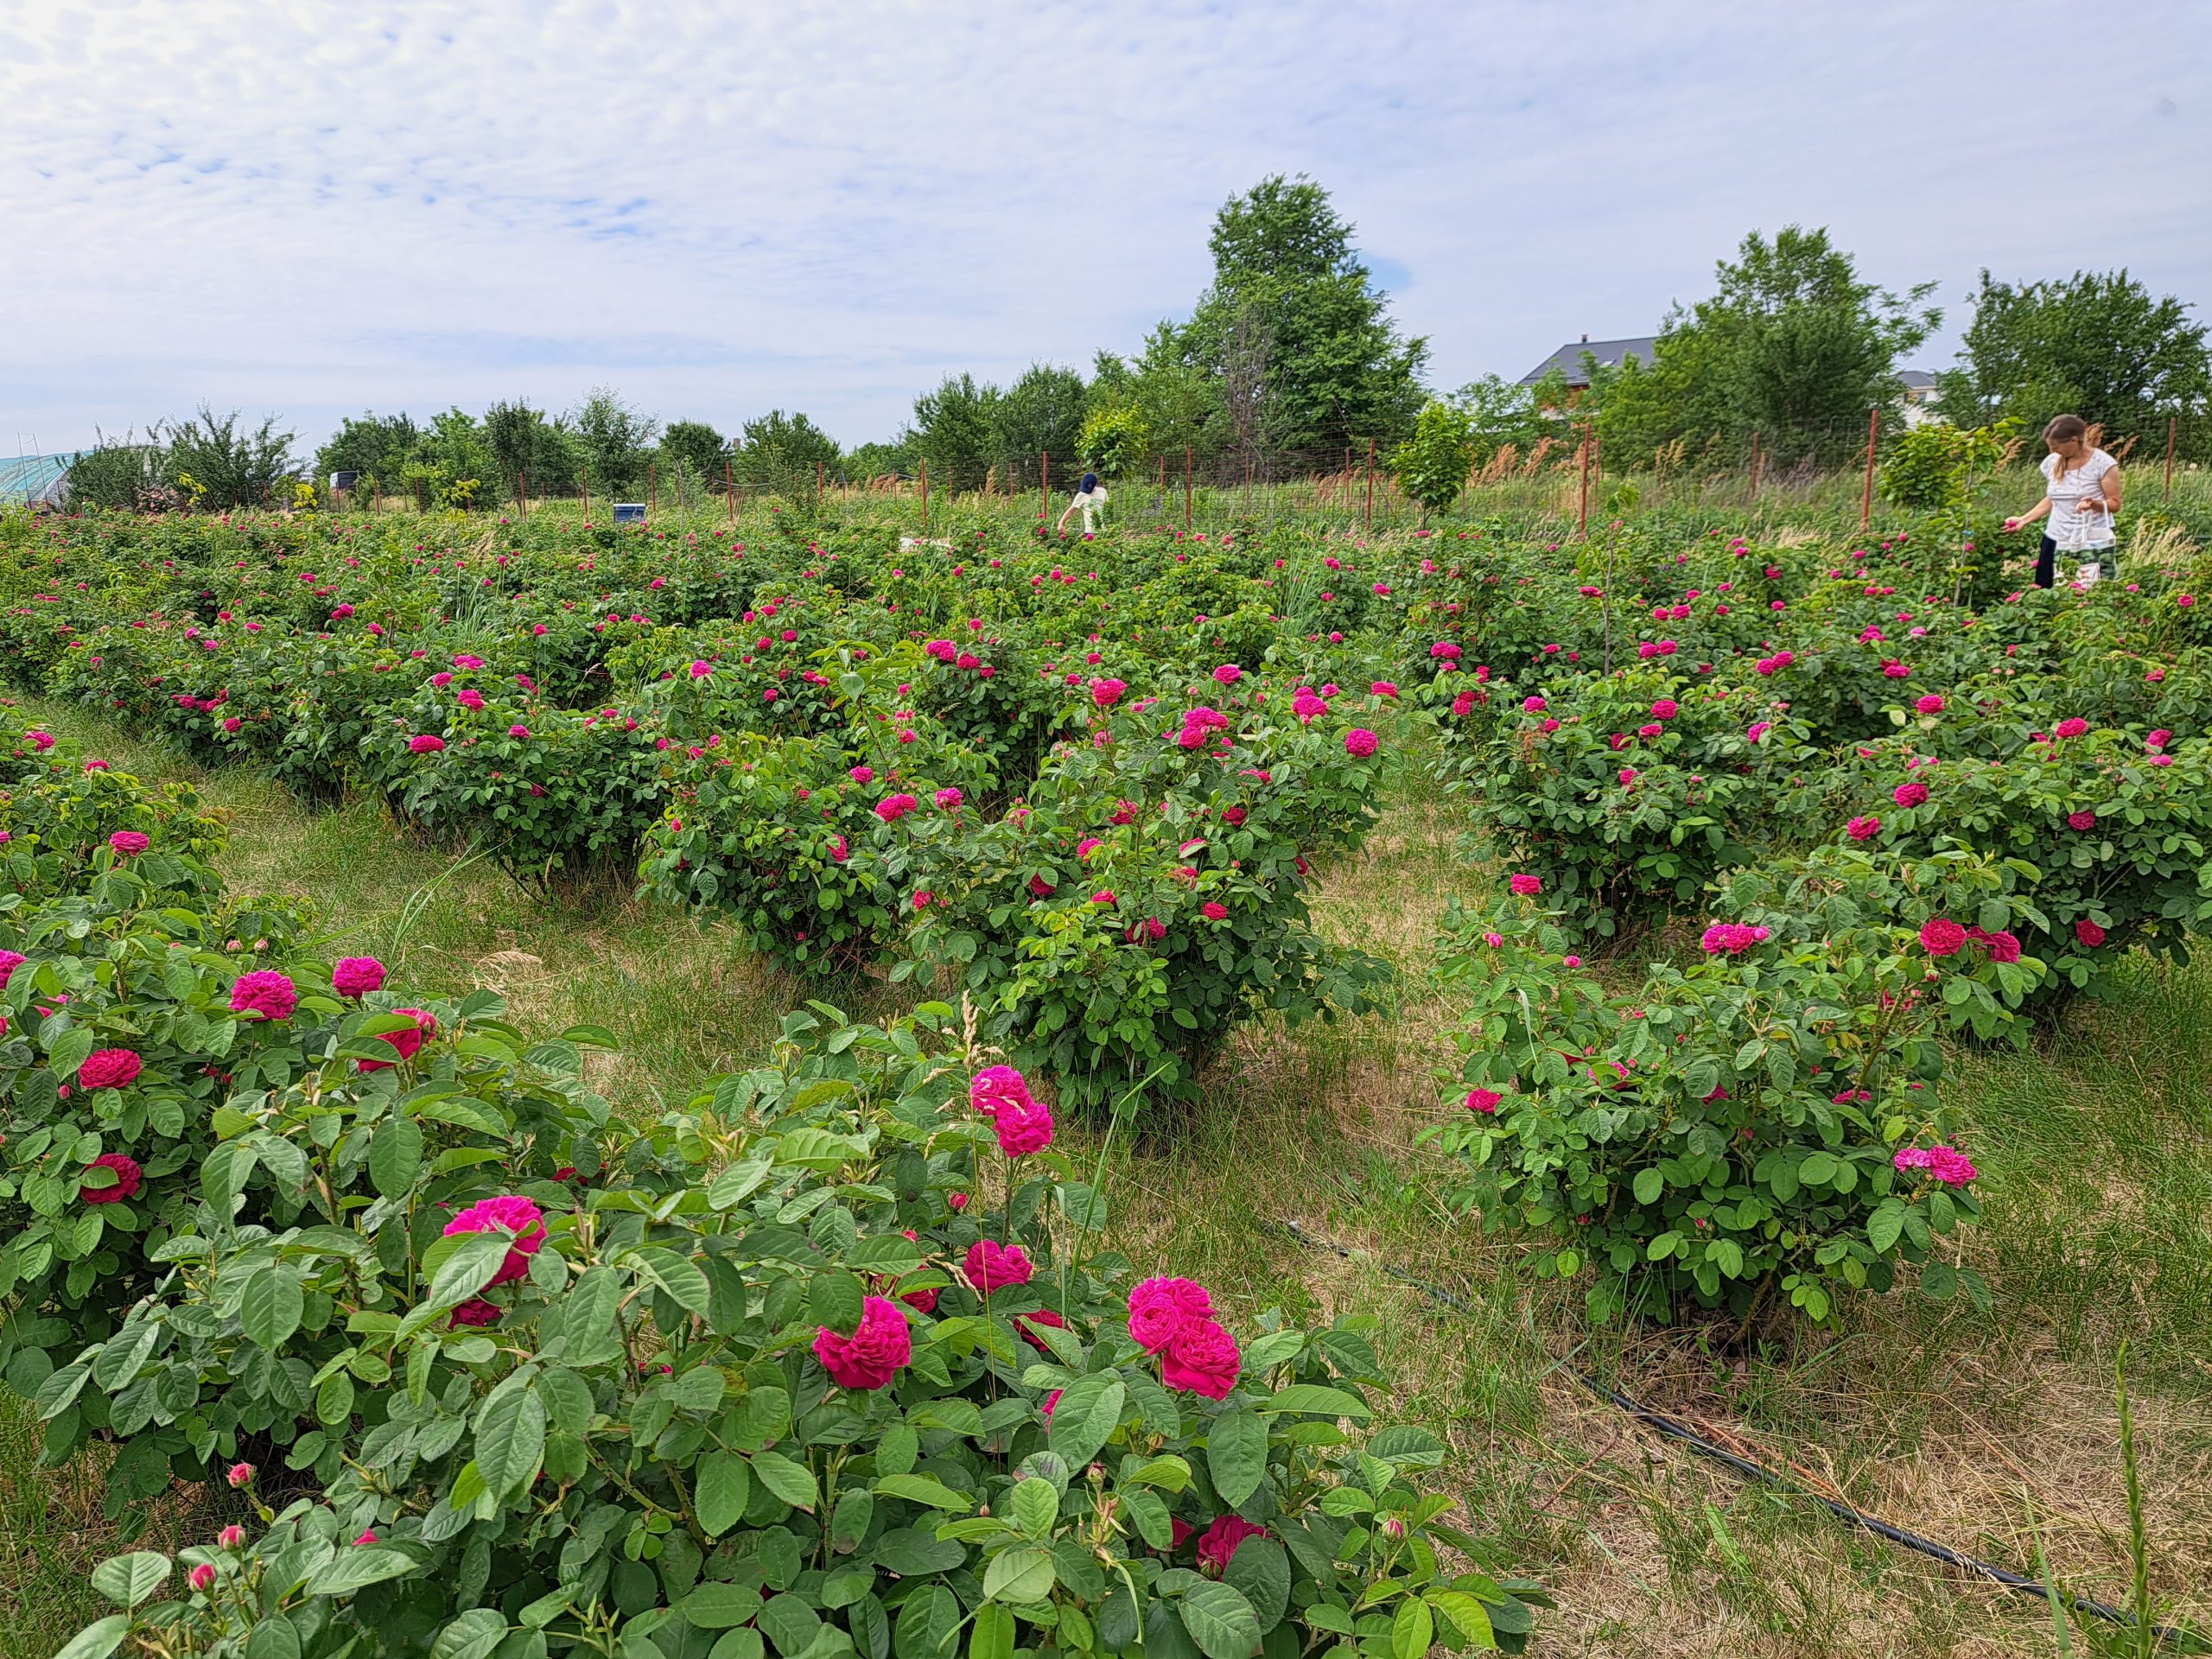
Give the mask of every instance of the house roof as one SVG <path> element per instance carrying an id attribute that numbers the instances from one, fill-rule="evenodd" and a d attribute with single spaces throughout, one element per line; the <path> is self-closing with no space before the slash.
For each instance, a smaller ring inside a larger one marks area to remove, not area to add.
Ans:
<path id="1" fill-rule="evenodd" d="M 1582 365 L 1583 353 L 1592 354 L 1601 367 L 1616 367 L 1628 355 L 1633 355 L 1647 365 L 1654 359 L 1656 337 L 1648 336 L 1602 340 L 1583 340 L 1563 345 L 1522 378 L 1519 384 L 1533 385 L 1554 371 L 1564 374 L 1570 385 L 1587 385 Z"/>
<path id="2" fill-rule="evenodd" d="M 1907 389 L 1918 390 L 1932 389 L 1936 384 L 1936 376 L 1929 372 L 1910 369 L 1898 372 L 1898 379 Z"/>
<path id="3" fill-rule="evenodd" d="M 70 466 L 78 459 L 77 452 L 56 454 L 0 458 L 0 502 L 58 504 L 61 497 L 63 480 Z"/>

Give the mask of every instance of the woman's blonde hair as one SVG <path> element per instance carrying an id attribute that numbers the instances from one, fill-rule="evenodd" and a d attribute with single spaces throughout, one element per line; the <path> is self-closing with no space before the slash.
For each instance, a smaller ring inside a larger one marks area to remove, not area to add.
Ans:
<path id="1" fill-rule="evenodd" d="M 2054 418 L 2047 424 L 2043 435 L 2045 442 L 2054 447 L 2062 443 L 2069 443 L 2085 437 L 2088 430 L 2087 423 L 2077 415 L 2067 414 Z M 2070 470 L 2063 456 L 2060 456 L 2054 469 L 2054 479 L 2062 478 Z"/>

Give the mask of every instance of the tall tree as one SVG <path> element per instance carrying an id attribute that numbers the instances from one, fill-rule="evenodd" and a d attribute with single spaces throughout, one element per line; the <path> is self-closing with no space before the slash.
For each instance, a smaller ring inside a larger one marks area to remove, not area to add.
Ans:
<path id="1" fill-rule="evenodd" d="M 1941 324 L 1941 312 L 1924 303 L 1936 284 L 1919 283 L 1901 296 L 1860 278 L 1850 254 L 1834 246 L 1825 230 L 1789 226 L 1770 239 L 1756 231 L 1744 238 L 1734 260 L 1717 264 L 1715 294 L 1687 310 L 1675 307 L 1656 341 L 1653 361 L 1593 374 L 1587 398 L 1607 447 L 1639 459 L 1673 439 L 1738 450 L 1757 432 L 1766 451 L 1784 461 L 1837 459 L 1859 444 L 1870 407 L 1896 408 L 1903 397 L 1897 363 Z"/>
<path id="2" fill-rule="evenodd" d="M 315 464 L 321 483 L 327 485 L 330 474 L 354 470 L 388 490 L 399 489 L 402 470 L 422 430 L 406 413 L 385 417 L 365 412 L 362 416 L 344 418 L 337 432 L 319 448 Z"/>
<path id="3" fill-rule="evenodd" d="M 566 493 L 577 486 L 580 448 L 563 425 L 522 400 L 493 404 L 482 418 L 483 438 L 505 492 L 512 493 L 524 482 L 533 493 Z"/>
<path id="4" fill-rule="evenodd" d="M 944 491 L 981 489 L 996 456 L 996 416 L 1002 393 L 988 383 L 979 385 L 971 374 L 948 375 L 937 389 L 917 397 L 909 441 L 918 459 L 927 462 L 933 484 Z"/>
<path id="5" fill-rule="evenodd" d="M 717 429 L 709 423 L 695 421 L 679 421 L 670 423 L 661 435 L 659 448 L 664 469 L 683 468 L 701 485 L 720 487 L 728 445 Z"/>
<path id="6" fill-rule="evenodd" d="M 589 487 L 594 494 L 620 495 L 634 493 L 645 481 L 650 454 L 658 430 L 658 423 L 625 403 L 613 390 L 596 387 L 567 420 L 589 472 Z"/>
<path id="7" fill-rule="evenodd" d="M 1426 397 L 1420 380 L 1427 356 L 1426 340 L 1402 338 L 1389 317 L 1389 304 L 1352 245 L 1352 226 L 1335 211 L 1324 188 L 1308 179 L 1273 175 L 1223 206 L 1209 240 L 1216 275 L 1181 336 L 1185 357 L 1221 382 L 1229 429 L 1241 444 L 1325 449 L 1372 439 L 1393 443 L 1408 435 Z"/>
<path id="8" fill-rule="evenodd" d="M 839 467 L 842 452 L 837 443 L 802 412 L 787 413 L 779 409 L 744 423 L 735 459 L 738 481 L 749 487 L 769 489 L 788 493 L 812 492 L 818 474 Z"/>
<path id="9" fill-rule="evenodd" d="M 999 397 L 992 413 L 994 464 L 1034 468 L 1041 454 L 1050 454 L 1056 474 L 1091 458 L 1079 455 L 1088 390 L 1081 374 L 1072 369 L 1035 364 Z"/>
<path id="10" fill-rule="evenodd" d="M 2202 415 L 2212 398 L 2212 352 L 2208 352 L 2206 324 L 2190 321 L 2189 306 L 2173 296 L 2156 296 L 2123 270 L 2018 284 L 1996 282 L 1984 269 L 1958 367 L 1941 378 L 1941 410 L 1954 423 L 1970 427 L 2011 415 L 2036 428 L 2057 414 L 2072 412 L 2103 425 L 2113 436 L 2161 435 L 2168 415 Z"/>

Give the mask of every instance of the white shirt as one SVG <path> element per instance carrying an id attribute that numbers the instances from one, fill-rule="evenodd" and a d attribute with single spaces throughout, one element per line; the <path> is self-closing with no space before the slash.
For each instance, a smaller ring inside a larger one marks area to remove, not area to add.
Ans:
<path id="1" fill-rule="evenodd" d="M 2118 464 L 2107 453 L 2097 448 L 2084 462 L 2069 471 L 2062 480 L 2056 475 L 2060 459 L 2056 454 L 2047 454 L 2043 463 L 2050 506 L 2047 530 L 2056 548 L 2069 552 L 2109 546 L 2115 541 L 2112 514 L 2102 508 L 2101 479 Z M 2084 512 L 2081 503 L 2094 497 L 2098 507 Z"/>

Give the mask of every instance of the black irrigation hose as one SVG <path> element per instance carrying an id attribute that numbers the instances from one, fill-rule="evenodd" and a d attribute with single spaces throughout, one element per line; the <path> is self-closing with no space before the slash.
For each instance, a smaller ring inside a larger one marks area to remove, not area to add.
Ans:
<path id="1" fill-rule="evenodd" d="M 1886 1522 L 1726 1449 L 1686 1424 L 1645 1406 L 1618 1389 L 1610 1387 L 1573 1365 L 1560 1361 L 1561 1367 L 1596 1395 L 1654 1430 L 1746 1477 L 1816 1503 L 1843 1521 L 1950 1566 L 1983 1575 L 2009 1588 L 2120 1624 L 2133 1626 L 2137 1620 L 2124 1610 L 2047 1585 Z M 1477 1311 L 1464 1298 L 1389 1263 L 1381 1264 L 1386 1275 L 1415 1288 L 1433 1300 L 1463 1314 Z M 2203 1641 L 2191 1632 L 2164 1625 L 2152 1625 L 2153 1638 L 2193 1654 L 2209 1651 Z M 1294 1238 L 1308 1246 L 1352 1260 L 1355 1251 L 1308 1232 L 1294 1220 L 1281 1224 Z"/>

